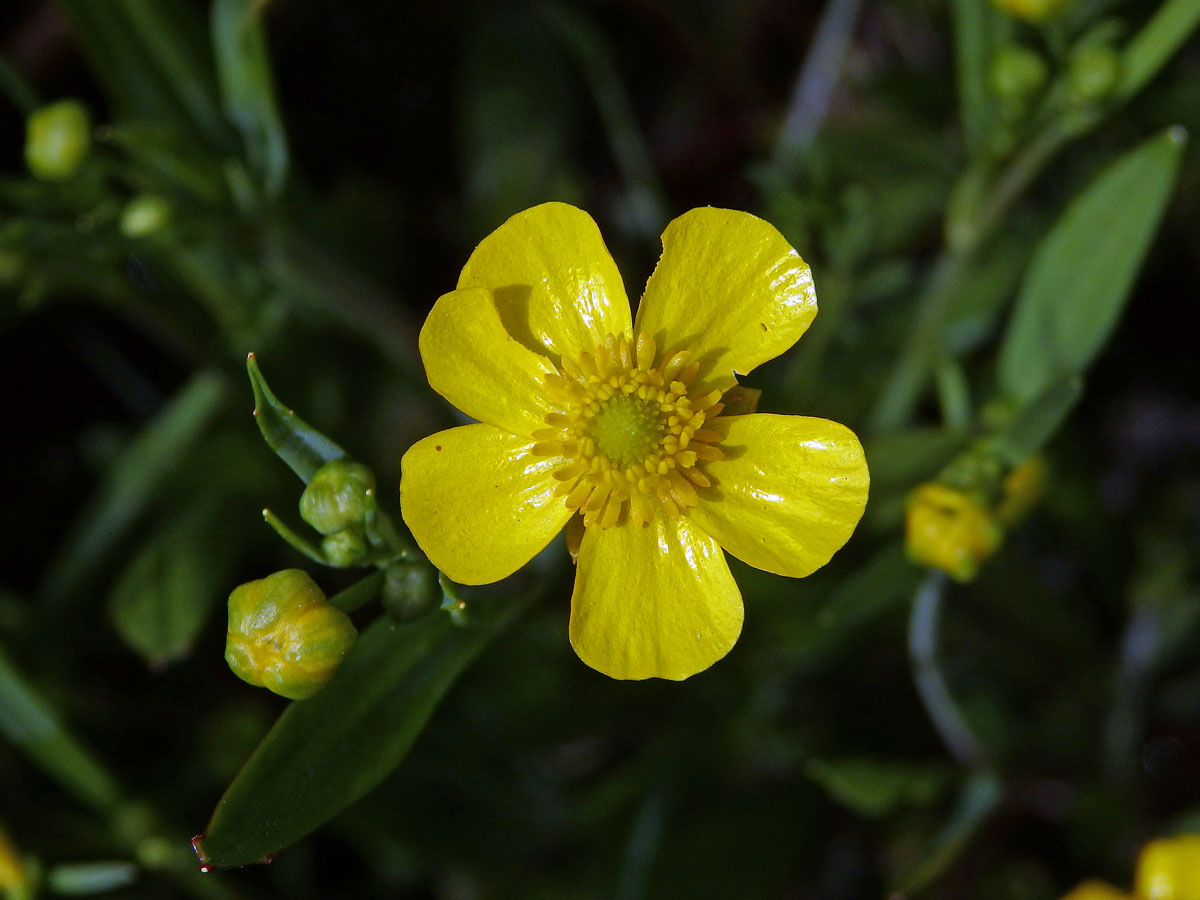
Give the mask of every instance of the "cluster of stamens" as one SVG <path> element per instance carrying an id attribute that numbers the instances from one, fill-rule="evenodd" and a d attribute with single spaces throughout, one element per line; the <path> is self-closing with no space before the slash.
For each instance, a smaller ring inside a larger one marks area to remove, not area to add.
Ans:
<path id="1" fill-rule="evenodd" d="M 582 512 L 584 526 L 616 526 L 627 509 L 629 523 L 642 528 L 653 518 L 656 501 L 671 517 L 698 504 L 697 489 L 713 484 L 701 463 L 722 458 L 720 433 L 702 426 L 723 409 L 721 389 L 688 392 L 700 368 L 687 351 L 657 353 L 656 340 L 642 332 L 634 340 L 610 334 L 592 353 L 585 352 L 576 360 L 562 359 L 561 372 L 545 375 L 545 388 L 561 409 L 545 416 L 546 427 L 534 431 L 534 455 L 563 458 L 563 463 L 553 474 L 568 507 Z"/>

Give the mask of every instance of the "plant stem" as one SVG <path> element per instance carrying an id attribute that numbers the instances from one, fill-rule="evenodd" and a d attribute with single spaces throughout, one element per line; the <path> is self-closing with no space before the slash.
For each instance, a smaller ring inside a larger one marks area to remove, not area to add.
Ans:
<path id="1" fill-rule="evenodd" d="M 909 625 L 908 643 L 915 683 L 920 698 L 940 738 L 957 761 L 970 768 L 979 768 L 986 759 L 986 752 L 969 727 L 950 691 L 939 663 L 937 646 L 940 615 L 946 582 L 946 574 L 932 569 L 915 594 Z"/>

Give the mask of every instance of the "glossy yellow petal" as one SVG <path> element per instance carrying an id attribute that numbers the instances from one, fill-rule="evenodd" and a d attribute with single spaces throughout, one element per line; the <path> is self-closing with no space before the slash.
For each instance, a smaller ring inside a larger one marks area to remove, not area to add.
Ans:
<path id="1" fill-rule="evenodd" d="M 725 436 L 720 446 L 725 458 L 708 462 L 705 471 L 715 484 L 700 491 L 700 503 L 690 513 L 697 525 L 717 540 L 726 551 L 752 566 L 781 575 L 802 578 L 824 565 L 850 537 L 862 515 L 867 500 L 869 475 L 862 447 L 854 433 L 838 423 L 817 418 L 757 414 L 714 419 L 705 425 Z"/>
<path id="2" fill-rule="evenodd" d="M 557 359 L 563 356 L 573 359 L 595 348 L 608 333 L 631 336 L 631 319 L 628 299 L 619 273 L 593 220 L 583 211 L 562 203 L 544 203 L 513 216 L 480 243 L 461 272 L 458 288 L 480 287 L 492 290 L 506 330 L 528 347 Z"/>
<path id="3" fill-rule="evenodd" d="M 655 337 L 659 346 L 691 351 L 693 359 L 701 361 L 700 377 L 704 383 L 728 385 L 734 373 L 744 374 L 788 349 L 807 330 L 818 309 L 809 267 L 771 224 L 744 212 L 699 207 L 670 222 L 662 237 L 663 254 L 647 285 L 637 314 L 636 329 Z"/>
<path id="4" fill-rule="evenodd" d="M 610 677 L 624 679 L 664 678 L 679 681 L 705 669 L 728 653 L 740 634 L 743 618 L 742 599 L 719 546 L 684 517 L 671 518 L 659 512 L 646 527 L 587 528 L 581 545 L 571 610 L 570 639 L 582 661 Z"/>
<path id="5" fill-rule="evenodd" d="M 430 312 L 420 333 L 419 348 L 430 385 L 458 409 L 474 418 L 515 434 L 527 435 L 543 424 L 543 418 L 550 409 L 541 376 L 556 371 L 546 357 L 532 351 L 509 335 L 502 324 L 490 291 L 474 288 L 454 291 L 441 297 Z"/>
<path id="6" fill-rule="evenodd" d="M 401 505 L 403 518 L 420 547 L 434 565 L 454 581 L 466 584 L 488 584 L 510 575 L 536 555 L 562 529 L 572 512 L 554 492 L 558 483 L 550 475 L 558 461 L 528 454 L 532 442 L 483 423 L 445 430 L 417 442 L 401 459 Z"/>

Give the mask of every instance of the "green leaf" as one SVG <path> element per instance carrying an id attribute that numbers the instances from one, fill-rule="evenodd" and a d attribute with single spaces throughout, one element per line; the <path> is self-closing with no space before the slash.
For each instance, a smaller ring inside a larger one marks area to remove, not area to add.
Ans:
<path id="1" fill-rule="evenodd" d="M 907 491 L 920 482 L 929 479 L 954 458 L 968 443 L 970 436 L 967 432 L 951 429 L 915 429 L 879 435 L 866 440 L 866 455 L 870 468 L 873 493 L 888 491 Z"/>
<path id="2" fill-rule="evenodd" d="M 1168 61 L 1187 40 L 1200 22 L 1200 0 L 1167 0 L 1159 8 L 1143 28 L 1126 46 L 1122 60 L 1122 77 L 1117 93 L 1122 99 L 1131 96 L 1143 87 Z"/>
<path id="3" fill-rule="evenodd" d="M 247 367 L 256 403 L 254 414 L 260 430 L 269 447 L 307 484 L 319 468 L 327 462 L 348 456 L 342 448 L 299 418 L 293 411 L 282 404 L 270 389 L 259 368 L 254 353 L 247 357 Z"/>
<path id="4" fill-rule="evenodd" d="M 930 764 L 922 764 L 870 758 L 848 758 L 837 760 L 812 760 L 805 767 L 805 774 L 823 786 L 833 799 L 858 814 L 866 817 L 877 818 L 893 813 L 905 806 L 922 806 L 930 804 L 945 786 L 947 774 L 944 768 Z"/>
<path id="5" fill-rule="evenodd" d="M 225 867 L 265 861 L 285 847 L 302 838 L 380 783 L 404 758 L 445 693 L 474 658 L 526 605 L 517 601 L 486 620 L 479 603 L 473 605 L 471 624 L 455 625 L 447 614 L 431 615 L 412 624 L 397 626 L 382 618 L 361 635 L 351 653 L 325 689 L 310 699 L 294 702 L 281 717 L 218 804 L 205 832 L 193 842 L 203 865 Z"/>
<path id="6" fill-rule="evenodd" d="M 159 531 L 133 558 L 110 590 L 108 611 L 114 627 L 125 643 L 155 666 L 186 654 L 218 599 L 223 599 L 236 557 L 222 547 L 215 529 L 221 525 L 217 514 L 222 497 L 214 497 L 185 511 Z"/>
<path id="7" fill-rule="evenodd" d="M 111 813 L 121 800 L 121 792 L 116 782 L 103 766 L 67 731 L 56 712 L 20 674 L 0 646 L 0 733 L 44 772 L 81 801 L 104 813 Z"/>
<path id="8" fill-rule="evenodd" d="M 1038 247 L 1023 284 L 1000 353 L 998 378 L 1003 394 L 1020 403 L 1031 401 L 1060 381 L 1083 372 L 1093 361 L 1118 321 L 1132 285 L 1164 213 L 1173 188 L 1185 140 L 1183 129 L 1170 127 L 1109 165 L 1068 207 Z"/>
<path id="9" fill-rule="evenodd" d="M 227 399 L 227 380 L 217 372 L 201 371 L 172 397 L 168 404 L 118 456 L 95 493 L 72 526 L 69 537 L 50 568 L 39 593 L 53 601 L 73 596 L 151 502 L 191 447 L 201 439 Z"/>
<path id="10" fill-rule="evenodd" d="M 258 176 L 268 199 L 277 197 L 284 187 L 289 162 L 287 141 L 277 103 L 262 17 L 267 4 L 264 0 L 216 0 L 212 8 L 212 38 L 223 105 L 227 116 L 241 134 L 250 168 Z"/>

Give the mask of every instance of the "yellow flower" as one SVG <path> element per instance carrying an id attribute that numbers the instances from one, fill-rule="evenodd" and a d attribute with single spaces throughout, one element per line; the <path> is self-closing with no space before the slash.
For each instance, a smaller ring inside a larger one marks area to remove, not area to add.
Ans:
<path id="1" fill-rule="evenodd" d="M 1105 883 L 1097 880 L 1090 880 L 1080 884 L 1073 890 L 1062 898 L 1062 900 L 1136 900 L 1129 895 L 1116 889 Z"/>
<path id="2" fill-rule="evenodd" d="M 743 622 L 742 600 L 722 550 L 757 568 L 792 577 L 806 576 L 827 562 L 851 535 L 865 507 L 869 478 L 861 446 L 850 429 L 823 419 L 768 415 L 721 416 L 723 393 L 742 375 L 788 349 L 806 330 L 817 311 L 809 267 L 770 224 L 743 212 L 698 208 L 671 222 L 663 236 L 663 253 L 633 320 L 620 276 L 590 216 L 558 202 L 519 213 L 485 239 L 470 257 L 454 291 L 438 299 L 420 334 L 420 351 L 431 387 L 478 423 L 443 431 L 418 442 L 403 456 L 401 492 L 403 517 L 430 561 L 454 580 L 468 584 L 492 583 L 517 571 L 564 528 L 578 548 L 578 569 L 571 603 L 570 640 L 583 662 L 614 678 L 686 678 L 722 658 L 737 641 Z"/>
<path id="3" fill-rule="evenodd" d="M 16 848 L 12 843 L 3 827 L 0 827 L 0 894 L 10 894 L 15 897 L 26 897 L 30 885 L 30 881 L 25 867 Z"/>
<path id="4" fill-rule="evenodd" d="M 908 556 L 914 563 L 940 569 L 959 582 L 969 581 L 974 577 L 981 563 L 998 549 L 1003 538 L 1003 530 L 989 510 L 971 495 L 943 484 L 932 482 L 920 485 L 909 498 L 906 519 L 906 545 Z"/>
<path id="5" fill-rule="evenodd" d="M 1135 893 L 1139 900 L 1200 900 L 1200 834 L 1187 834 L 1172 838 L 1156 840 L 1144 846 L 1139 858 L 1135 882 Z"/>

